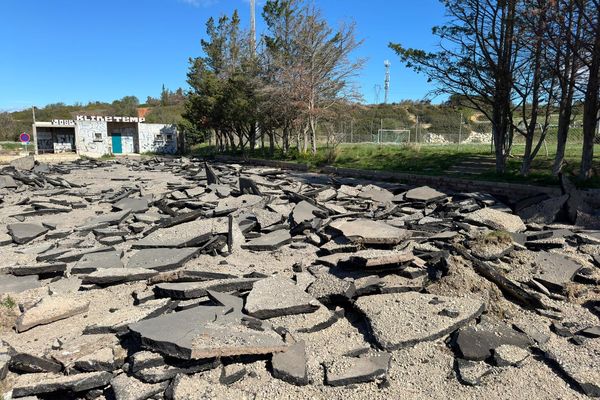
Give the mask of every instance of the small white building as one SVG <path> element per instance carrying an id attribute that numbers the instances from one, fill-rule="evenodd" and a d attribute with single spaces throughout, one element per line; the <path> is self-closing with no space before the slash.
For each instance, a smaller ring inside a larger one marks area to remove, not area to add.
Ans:
<path id="1" fill-rule="evenodd" d="M 76 116 L 76 120 L 54 120 L 50 122 L 36 122 L 33 126 L 33 139 L 36 154 L 59 153 L 69 152 L 92 157 L 98 157 L 103 155 L 136 154 L 146 153 L 173 154 L 177 152 L 177 129 L 175 125 L 169 124 L 155 124 L 145 123 L 145 119 L 140 117 L 96 116 Z"/>

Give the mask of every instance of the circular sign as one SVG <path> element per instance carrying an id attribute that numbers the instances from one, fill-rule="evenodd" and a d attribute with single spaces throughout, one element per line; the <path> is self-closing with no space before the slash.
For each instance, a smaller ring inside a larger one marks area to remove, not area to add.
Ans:
<path id="1" fill-rule="evenodd" d="M 30 141 L 30 135 L 26 133 L 21 133 L 19 137 L 19 140 L 24 143 L 29 143 Z"/>

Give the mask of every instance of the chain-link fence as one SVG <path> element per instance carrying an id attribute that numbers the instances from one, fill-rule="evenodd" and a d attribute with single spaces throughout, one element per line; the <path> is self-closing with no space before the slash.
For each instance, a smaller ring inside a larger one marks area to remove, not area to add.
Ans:
<path id="1" fill-rule="evenodd" d="M 368 143 L 398 145 L 413 143 L 432 145 L 492 145 L 492 127 L 490 122 L 473 119 L 466 121 L 460 113 L 453 116 L 446 116 L 446 121 L 422 122 L 418 118 L 409 125 L 404 121 L 387 118 L 369 121 L 340 120 L 334 123 L 334 140 L 338 143 Z M 581 145 L 583 141 L 583 131 L 580 123 L 574 123 L 569 130 L 567 145 Z M 555 148 L 557 141 L 557 125 L 549 125 L 546 129 L 546 135 L 541 145 L 545 148 Z M 525 138 L 522 134 L 515 130 L 513 141 L 514 146 L 521 146 L 525 144 Z M 542 126 L 536 129 L 534 140 L 534 147 L 539 141 L 542 134 Z M 327 133 L 320 129 L 320 141 L 326 139 Z M 596 143 L 600 144 L 600 131 L 596 138 Z"/>

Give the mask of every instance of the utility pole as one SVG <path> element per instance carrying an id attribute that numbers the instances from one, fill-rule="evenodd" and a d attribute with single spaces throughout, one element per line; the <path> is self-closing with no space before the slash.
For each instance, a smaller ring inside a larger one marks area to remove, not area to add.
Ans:
<path id="1" fill-rule="evenodd" d="M 391 62 L 388 60 L 384 60 L 384 65 L 386 69 L 385 79 L 384 86 L 385 92 L 384 103 L 387 104 L 389 99 L 390 79 L 390 72 Z"/>
<path id="2" fill-rule="evenodd" d="M 32 106 L 33 124 L 34 123 L 35 125 L 36 121 L 35 110 L 35 106 Z"/>

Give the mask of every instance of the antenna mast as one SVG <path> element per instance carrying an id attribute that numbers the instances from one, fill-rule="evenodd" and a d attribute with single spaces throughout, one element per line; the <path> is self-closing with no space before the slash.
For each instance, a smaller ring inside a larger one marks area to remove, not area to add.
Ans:
<path id="1" fill-rule="evenodd" d="M 384 65 L 386 70 L 384 87 L 385 91 L 384 103 L 387 104 L 389 99 L 390 79 L 390 72 L 391 62 L 388 60 L 384 60 Z"/>
<path id="2" fill-rule="evenodd" d="M 253 55 L 254 55 L 256 47 L 256 25 L 255 4 L 255 0 L 250 0 L 251 14 L 251 28 L 250 39 L 251 51 Z"/>

